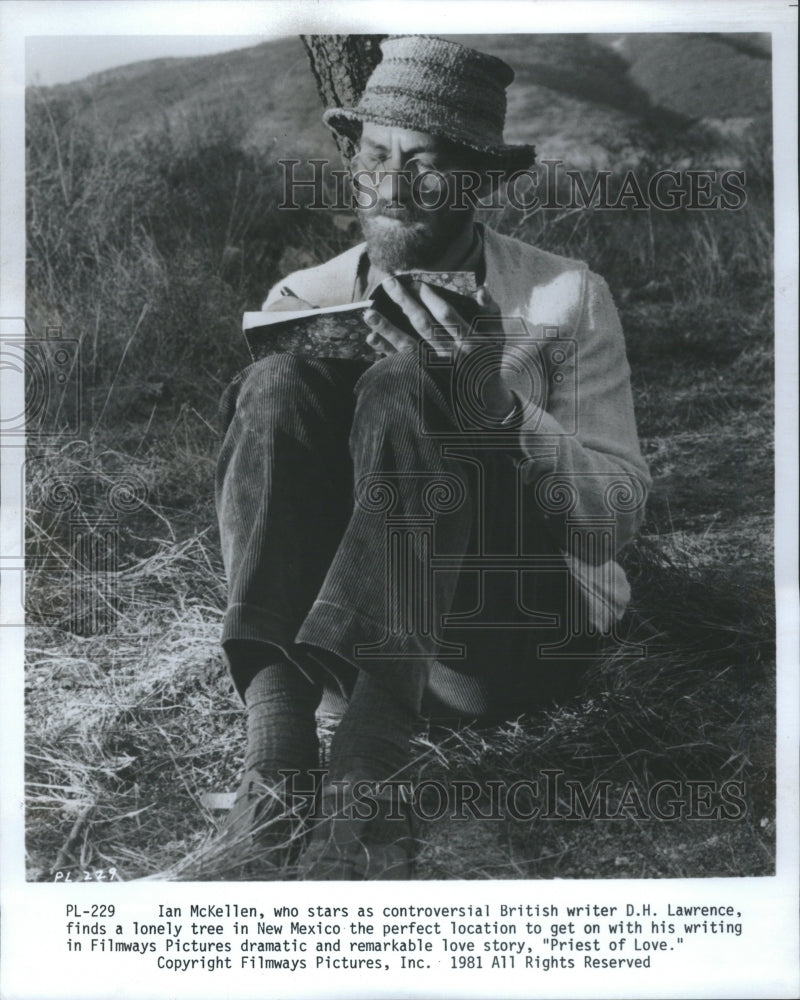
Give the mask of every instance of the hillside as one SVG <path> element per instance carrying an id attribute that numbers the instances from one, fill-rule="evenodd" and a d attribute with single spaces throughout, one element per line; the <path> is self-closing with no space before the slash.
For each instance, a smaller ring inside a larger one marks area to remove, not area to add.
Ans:
<path id="1" fill-rule="evenodd" d="M 723 120 L 765 121 L 770 111 L 770 63 L 767 38 L 750 35 L 480 35 L 451 37 L 505 58 L 515 69 L 517 77 L 509 92 L 508 139 L 535 143 L 541 157 L 561 157 L 576 166 L 619 164 L 620 160 L 636 162 L 646 150 L 673 148 L 683 134 L 696 146 L 698 122 Z M 83 113 L 113 129 L 120 143 L 146 133 L 165 121 L 178 130 L 197 116 L 234 115 L 241 128 L 242 144 L 264 153 L 305 156 L 335 151 L 320 118 L 320 106 L 300 39 L 281 38 L 238 51 L 200 57 L 150 60 L 95 74 L 75 83 L 47 89 L 55 96 L 72 98 L 84 106 Z M 711 148 L 705 135 L 706 152 L 725 156 L 724 148 Z"/>

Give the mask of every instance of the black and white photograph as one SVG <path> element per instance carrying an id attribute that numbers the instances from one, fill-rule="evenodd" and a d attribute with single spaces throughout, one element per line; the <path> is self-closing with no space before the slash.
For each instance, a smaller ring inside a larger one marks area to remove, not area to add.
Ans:
<path id="1" fill-rule="evenodd" d="M 24 30 L 13 96 L 22 119 L 3 149 L 4 176 L 23 169 L 10 221 L 25 262 L 2 292 L 3 417 L 3 627 L 15 744 L 4 753 L 3 828 L 19 894 L 60 891 L 55 953 L 124 978 L 124 996 L 368 995 L 397 996 L 691 995 L 658 973 L 712 952 L 754 948 L 754 924 L 779 919 L 796 890 L 796 849 L 780 830 L 796 830 L 796 581 L 781 576 L 796 563 L 796 510 L 796 239 L 796 192 L 775 188 L 796 174 L 796 152 L 784 149 L 788 17 L 776 11 L 737 27 L 735 3 L 714 21 L 664 16 L 625 25 L 614 4 L 549 4 L 545 30 L 532 3 L 515 31 L 512 6 L 431 3 L 432 15 L 381 16 L 374 4 L 302 9 L 230 3 L 238 27 L 195 28 L 186 2 L 180 30 L 150 12 L 137 31 L 77 20 L 67 31 Z M 786 927 L 770 985 L 717 965 L 697 972 L 698 995 L 794 995 L 797 936 Z M 572 970 L 615 970 L 620 979 L 571 980 Z M 124 915 L 128 890 L 143 916 Z"/>

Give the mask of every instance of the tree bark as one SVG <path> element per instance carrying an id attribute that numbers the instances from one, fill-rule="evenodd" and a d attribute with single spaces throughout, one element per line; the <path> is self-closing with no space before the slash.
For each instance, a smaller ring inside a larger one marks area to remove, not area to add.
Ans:
<path id="1" fill-rule="evenodd" d="M 369 76 L 382 57 L 379 44 L 384 35 L 300 35 L 306 49 L 319 94 L 324 107 L 353 107 L 361 96 Z M 336 135 L 337 145 L 346 165 L 354 153 L 353 143 L 344 137 Z"/>

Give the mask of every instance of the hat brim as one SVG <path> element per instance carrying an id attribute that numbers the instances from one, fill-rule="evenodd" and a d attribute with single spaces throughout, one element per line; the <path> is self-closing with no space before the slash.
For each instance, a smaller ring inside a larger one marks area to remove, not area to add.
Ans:
<path id="1" fill-rule="evenodd" d="M 510 173 L 528 168 L 535 163 L 535 146 L 525 144 L 480 144 L 455 132 L 449 132 L 446 128 L 436 127 L 435 134 L 498 161 L 498 168 Z M 401 115 L 390 115 L 379 113 L 364 114 L 353 108 L 332 108 L 323 114 L 323 122 L 331 130 L 355 142 L 360 138 L 362 124 L 367 121 L 382 125 L 421 130 L 420 123 L 405 118 Z"/>

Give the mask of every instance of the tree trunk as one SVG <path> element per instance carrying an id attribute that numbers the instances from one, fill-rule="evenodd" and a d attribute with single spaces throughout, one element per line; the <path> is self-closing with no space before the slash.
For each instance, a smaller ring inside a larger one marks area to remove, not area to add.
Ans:
<path id="1" fill-rule="evenodd" d="M 324 107 L 353 107 L 361 96 L 369 76 L 382 57 L 379 44 L 384 35 L 300 35 L 307 52 L 319 94 Z M 353 145 L 347 138 L 336 135 L 336 141 L 344 161 L 348 163 L 354 152 Z"/>

